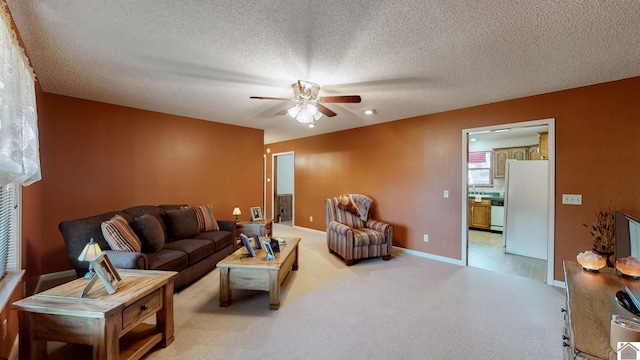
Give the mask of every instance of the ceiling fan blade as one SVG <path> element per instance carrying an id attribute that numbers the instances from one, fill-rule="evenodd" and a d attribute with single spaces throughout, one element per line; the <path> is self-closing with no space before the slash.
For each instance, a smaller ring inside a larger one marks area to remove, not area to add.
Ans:
<path id="1" fill-rule="evenodd" d="M 251 96 L 250 99 L 258 99 L 275 100 L 285 100 L 289 101 L 292 99 L 288 98 L 283 98 L 269 97 L 265 97 Z"/>
<path id="2" fill-rule="evenodd" d="M 337 114 L 326 107 L 320 104 L 316 104 L 317 109 L 323 114 L 328 117 L 332 117 L 337 115 Z"/>
<path id="3" fill-rule="evenodd" d="M 320 102 L 325 103 L 360 103 L 361 101 L 361 97 L 357 95 L 351 95 L 349 96 L 330 96 L 320 97 Z"/>

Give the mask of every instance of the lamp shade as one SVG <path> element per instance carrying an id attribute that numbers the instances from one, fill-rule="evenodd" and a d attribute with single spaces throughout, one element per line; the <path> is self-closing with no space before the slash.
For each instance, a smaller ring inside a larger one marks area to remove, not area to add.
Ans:
<path id="1" fill-rule="evenodd" d="M 233 210 L 232 215 L 241 215 L 241 211 L 239 207 L 237 205 Z"/>
<path id="2" fill-rule="evenodd" d="M 78 258 L 78 260 L 83 261 L 90 261 L 94 259 L 99 255 L 102 253 L 101 249 L 98 243 L 94 242 L 94 238 L 91 238 L 90 241 L 85 247 L 81 253 Z"/>

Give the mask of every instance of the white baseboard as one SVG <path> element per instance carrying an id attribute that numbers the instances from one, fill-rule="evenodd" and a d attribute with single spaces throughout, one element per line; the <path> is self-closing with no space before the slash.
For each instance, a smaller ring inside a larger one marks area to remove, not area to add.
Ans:
<path id="1" fill-rule="evenodd" d="M 36 286 L 35 293 L 38 293 L 62 284 L 77 278 L 75 270 L 67 270 L 59 272 L 46 274 L 41 275 Z"/>
<path id="2" fill-rule="evenodd" d="M 432 254 L 422 252 L 414 250 L 399 247 L 393 246 L 394 250 L 412 255 L 424 258 L 452 264 L 461 266 L 465 266 L 461 260 Z"/>

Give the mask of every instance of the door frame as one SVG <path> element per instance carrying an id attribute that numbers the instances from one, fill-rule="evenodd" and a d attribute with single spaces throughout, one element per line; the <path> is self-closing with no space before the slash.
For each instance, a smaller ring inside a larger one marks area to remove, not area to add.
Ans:
<path id="1" fill-rule="evenodd" d="M 288 152 L 273 153 L 271 161 L 272 166 L 271 167 L 272 173 L 270 178 L 274 180 L 271 183 L 271 213 L 275 222 L 277 218 L 277 214 L 275 212 L 276 188 L 278 180 L 277 177 L 277 164 L 276 157 L 284 155 L 293 155 L 293 170 L 292 177 L 293 175 L 292 206 L 292 228 L 295 223 L 295 151 L 286 151 Z"/>
<path id="2" fill-rule="evenodd" d="M 546 283 L 552 285 L 554 284 L 555 259 L 554 252 L 555 236 L 555 161 L 556 157 L 555 152 L 555 118 L 543 119 L 512 123 L 506 123 L 495 125 L 476 128 L 462 129 L 462 187 L 461 191 L 462 197 L 461 261 L 466 266 L 468 266 L 468 174 L 468 141 L 469 133 L 481 131 L 503 129 L 506 127 L 518 127 L 548 125 L 548 159 L 549 163 L 548 184 L 548 203 L 547 226 L 547 274 Z"/>

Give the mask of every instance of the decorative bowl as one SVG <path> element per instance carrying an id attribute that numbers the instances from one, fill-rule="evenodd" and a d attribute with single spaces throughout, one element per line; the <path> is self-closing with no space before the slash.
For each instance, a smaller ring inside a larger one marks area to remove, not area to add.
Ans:
<path id="1" fill-rule="evenodd" d="M 616 269 L 623 274 L 632 277 L 636 277 L 634 278 L 640 277 L 640 260 L 634 257 L 628 256 L 630 257 L 622 258 L 616 261 Z"/>
<path id="2" fill-rule="evenodd" d="M 606 266 L 606 261 L 601 255 L 589 250 L 579 253 L 577 256 L 577 260 L 584 269 L 591 271 L 598 271 Z"/>

